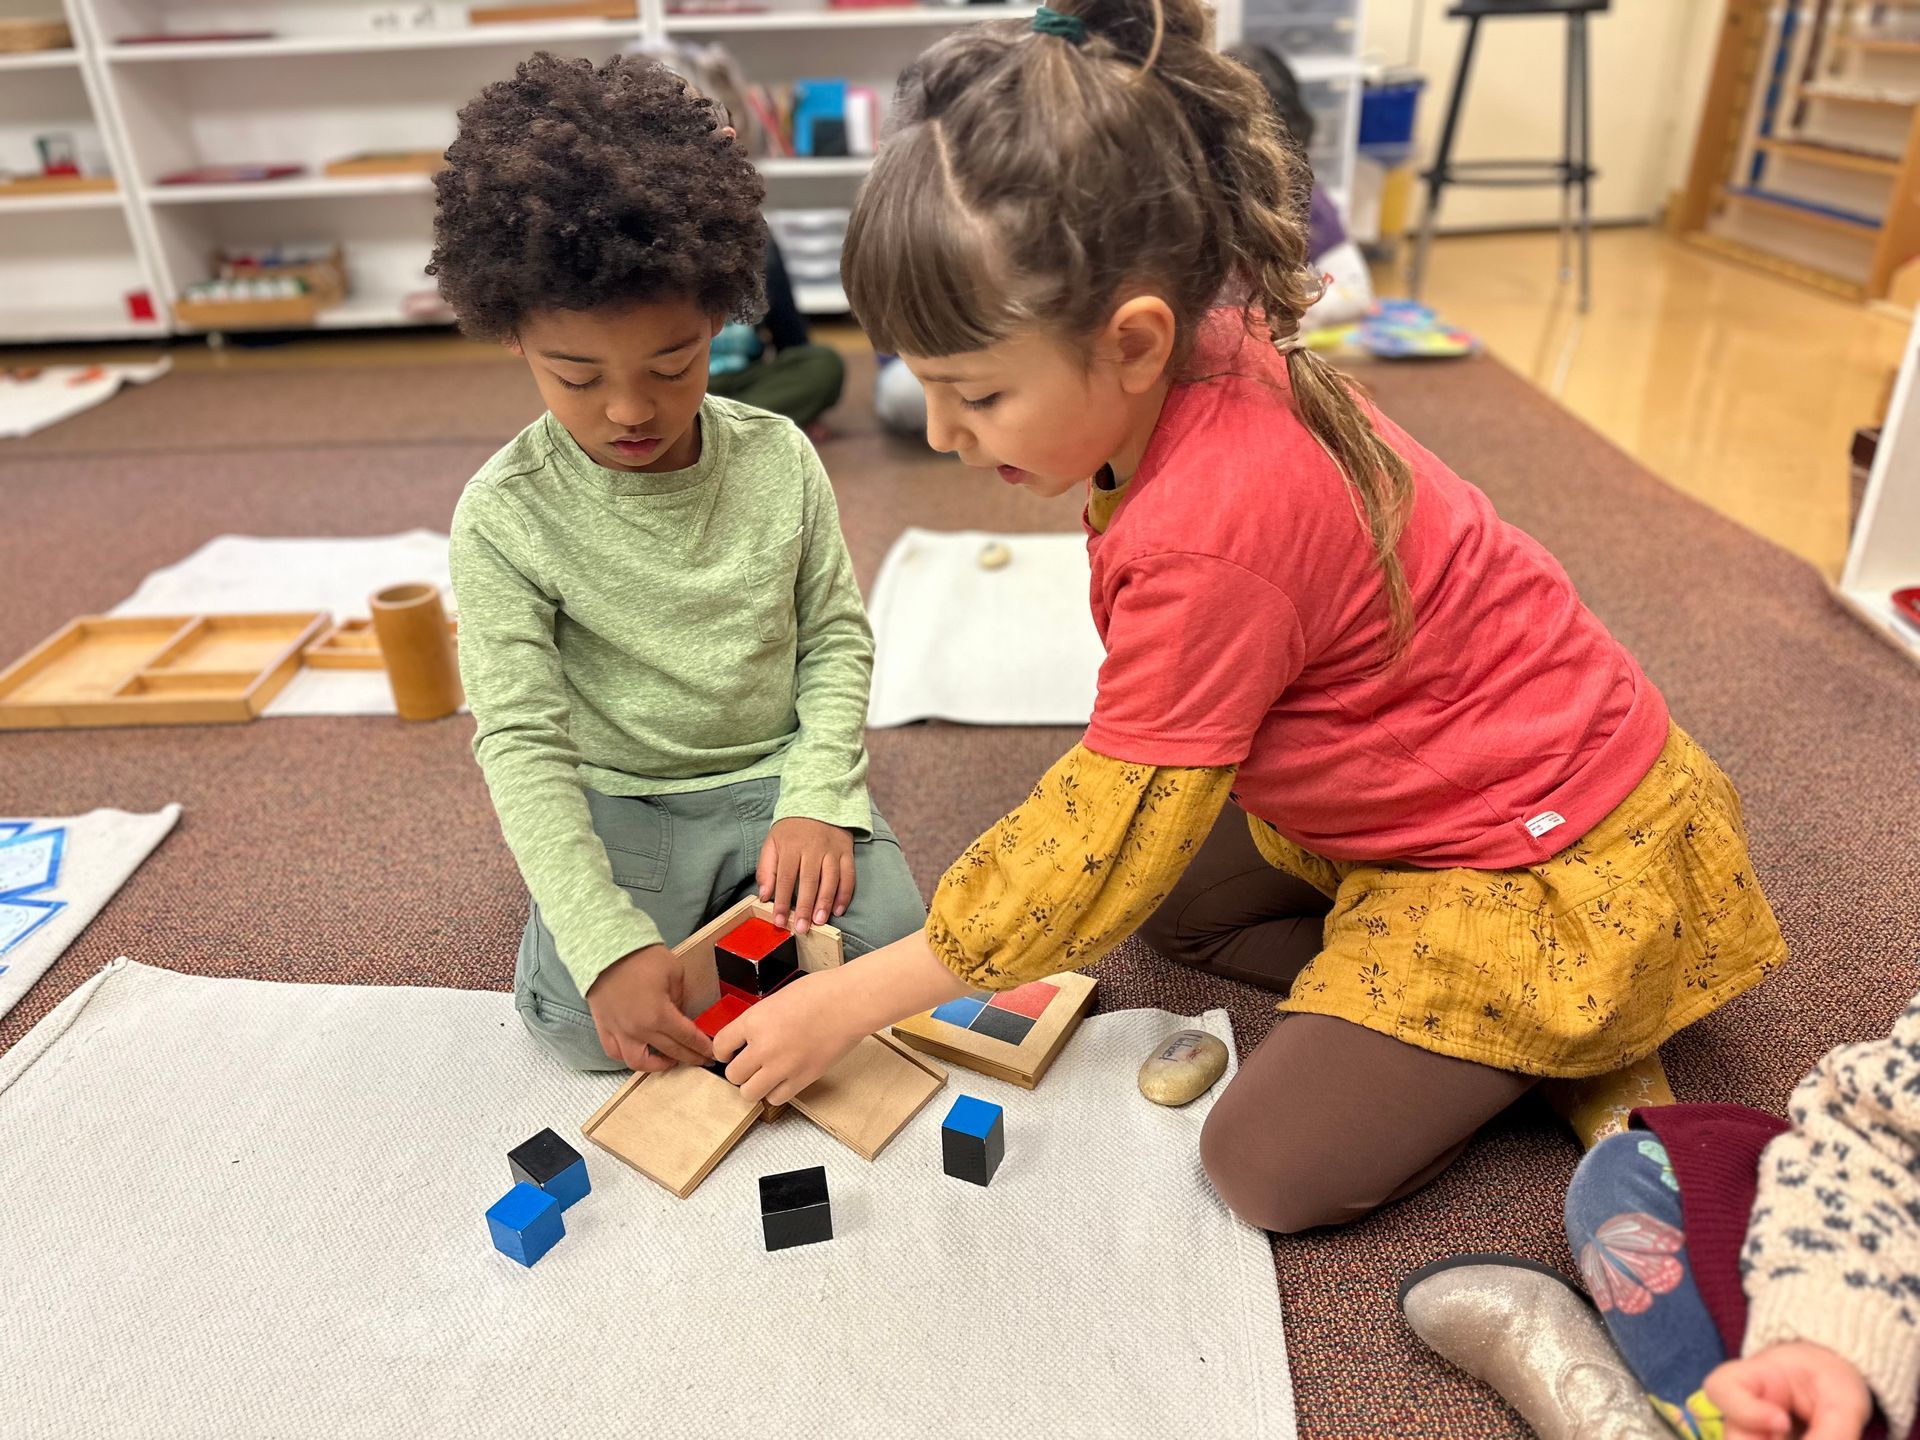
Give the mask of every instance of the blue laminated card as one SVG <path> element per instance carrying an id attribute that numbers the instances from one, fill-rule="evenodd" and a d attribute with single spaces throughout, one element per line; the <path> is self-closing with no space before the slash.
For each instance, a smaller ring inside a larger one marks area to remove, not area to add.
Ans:
<path id="1" fill-rule="evenodd" d="M 57 826 L 43 831 L 20 830 L 0 840 L 0 896 L 16 896 L 30 894 L 49 889 L 58 881 L 63 857 L 66 833 L 65 826 Z"/>

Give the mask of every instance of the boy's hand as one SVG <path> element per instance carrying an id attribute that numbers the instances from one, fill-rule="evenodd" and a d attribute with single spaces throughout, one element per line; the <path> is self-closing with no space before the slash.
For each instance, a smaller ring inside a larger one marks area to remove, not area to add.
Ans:
<path id="1" fill-rule="evenodd" d="M 1726 1440 L 1784 1440 L 1803 1433 L 1807 1440 L 1858 1440 L 1873 1411 L 1871 1391 L 1856 1367 L 1837 1353 L 1807 1341 L 1773 1345 L 1753 1356 L 1722 1363 L 1705 1381 L 1706 1396 L 1724 1413 Z"/>
<path id="2" fill-rule="evenodd" d="M 813 819 L 791 817 L 774 822 L 756 866 L 760 899 L 775 906 L 774 924 L 789 927 L 789 905 L 792 913 L 791 928 L 802 935 L 812 926 L 843 915 L 855 892 L 855 870 L 851 832 Z"/>
<path id="3" fill-rule="evenodd" d="M 729 1061 L 727 1077 L 748 1098 L 782 1105 L 818 1078 L 865 1036 L 866 1030 L 849 1016 L 857 1007 L 850 1005 L 844 991 L 847 968 L 800 975 L 760 1001 L 719 1032 L 714 1041 L 715 1055 Z"/>
<path id="4" fill-rule="evenodd" d="M 586 997 L 602 1045 L 608 1055 L 634 1070 L 664 1071 L 678 1062 L 705 1065 L 713 1057 L 707 1038 L 680 1009 L 684 993 L 684 977 L 678 957 L 664 945 L 653 945 L 625 956 L 601 973 L 590 986 Z"/>

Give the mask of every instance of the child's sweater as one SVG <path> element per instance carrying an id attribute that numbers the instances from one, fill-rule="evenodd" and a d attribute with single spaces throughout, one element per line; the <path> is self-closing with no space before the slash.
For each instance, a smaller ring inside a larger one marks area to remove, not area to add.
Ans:
<path id="1" fill-rule="evenodd" d="M 617 472 L 593 463 L 551 414 L 529 426 L 467 484 L 451 525 L 451 573 L 459 608 L 461 672 L 477 726 L 474 744 L 508 843 L 566 965 L 583 992 L 606 966 L 663 936 L 613 881 L 605 851 L 592 830 L 583 786 L 617 797 L 690 792 L 768 775 L 782 778 L 776 819 L 803 815 L 865 835 L 869 825 L 864 734 L 873 645 L 827 478 L 807 440 L 788 420 L 709 395 L 701 408 L 702 454 L 690 469 L 665 473 Z"/>
<path id="2" fill-rule="evenodd" d="M 1742 1353 L 1751 1355 L 1773 1344 L 1796 1340 L 1817 1343 L 1847 1358 L 1863 1372 L 1895 1434 L 1904 1435 L 1915 1425 L 1916 1392 L 1920 1392 L 1920 998 L 1915 998 L 1884 1039 L 1840 1047 L 1829 1053 L 1797 1087 L 1789 1105 L 1793 1127 L 1766 1146 L 1741 1265 L 1750 1308 Z"/>

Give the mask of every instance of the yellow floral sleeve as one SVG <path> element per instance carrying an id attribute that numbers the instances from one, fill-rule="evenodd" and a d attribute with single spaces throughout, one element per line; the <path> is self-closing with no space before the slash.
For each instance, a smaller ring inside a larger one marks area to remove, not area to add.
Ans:
<path id="1" fill-rule="evenodd" d="M 1159 767 L 1115 760 L 1077 745 L 1046 773 L 1025 802 L 977 839 L 945 874 L 933 899 L 926 933 L 932 949 L 955 974 L 979 989 L 1004 990 L 1095 961 L 1139 926 L 1170 892 L 1226 803 L 1235 769 Z"/>

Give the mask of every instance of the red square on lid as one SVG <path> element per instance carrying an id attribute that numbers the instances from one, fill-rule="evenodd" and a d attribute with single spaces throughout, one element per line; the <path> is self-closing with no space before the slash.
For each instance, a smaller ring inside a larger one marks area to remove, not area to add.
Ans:
<path id="1" fill-rule="evenodd" d="M 718 945 L 732 953 L 757 964 L 790 937 L 791 932 L 758 918 L 753 918 L 744 922 L 718 941 Z"/>
<path id="2" fill-rule="evenodd" d="M 1057 987 L 1044 981 L 1034 981 L 1007 992 L 996 993 L 989 1002 L 990 1007 L 1009 1011 L 1036 1019 L 1040 1018 L 1048 1006 L 1059 992 Z"/>

